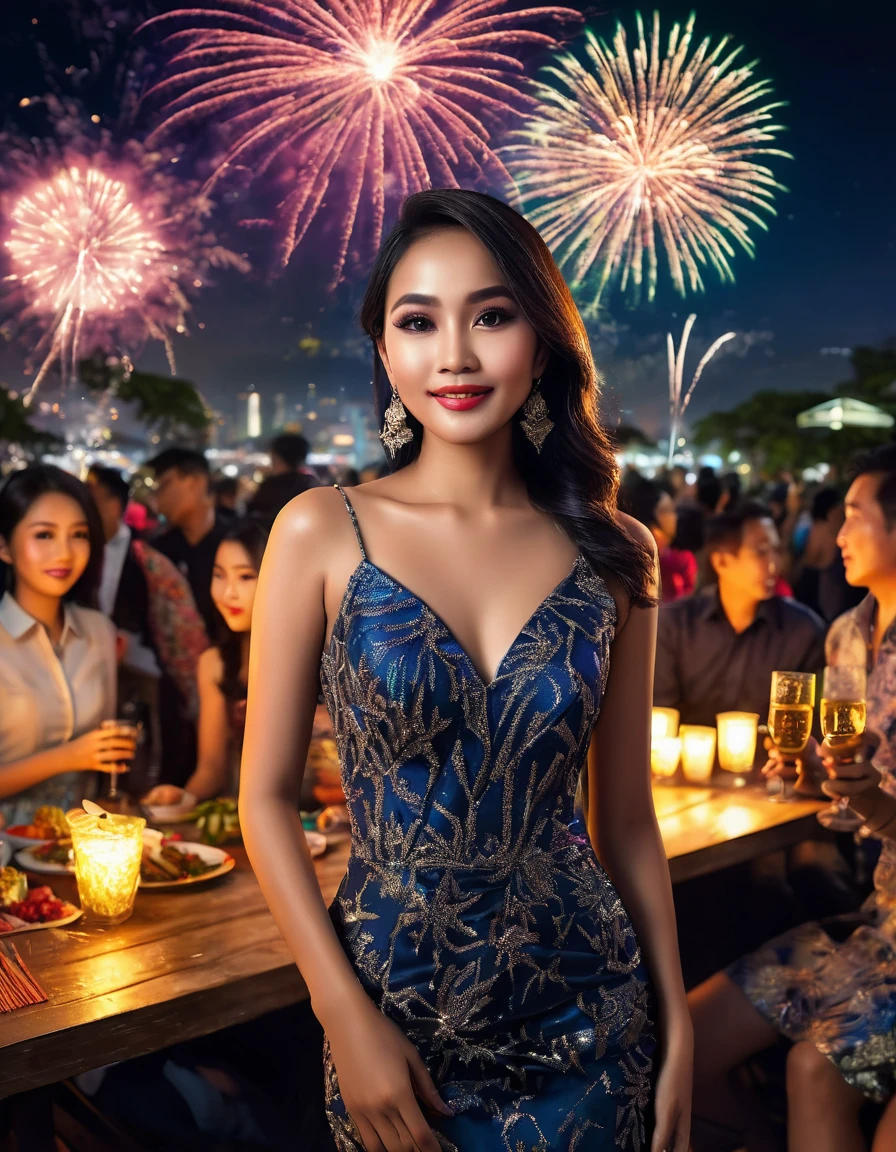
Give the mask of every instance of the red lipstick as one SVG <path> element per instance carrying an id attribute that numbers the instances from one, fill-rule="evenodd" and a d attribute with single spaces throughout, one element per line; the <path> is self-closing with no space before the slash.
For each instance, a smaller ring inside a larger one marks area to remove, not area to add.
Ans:
<path id="1" fill-rule="evenodd" d="M 490 387 L 481 385 L 465 384 L 454 384 L 429 392 L 442 406 L 450 410 L 459 411 L 471 410 L 481 404 L 494 390 Z"/>

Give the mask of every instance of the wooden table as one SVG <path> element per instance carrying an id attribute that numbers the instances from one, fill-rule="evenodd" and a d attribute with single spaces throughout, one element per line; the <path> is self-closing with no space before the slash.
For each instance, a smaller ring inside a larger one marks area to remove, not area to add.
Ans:
<path id="1" fill-rule="evenodd" d="M 14 937 L 22 956 L 49 995 L 49 1003 L 0 1015 L 0 1098 L 65 1078 L 107 1063 L 149 1053 L 306 999 L 307 990 L 266 907 L 243 850 L 235 847 L 235 871 L 192 892 L 140 892 L 133 917 L 123 925 L 107 929 L 76 923 L 67 929 L 41 931 Z M 814 813 L 823 805 L 809 801 L 774 805 L 758 792 L 658 786 L 653 794 L 674 883 L 804 839 L 815 828 Z M 326 902 L 331 902 L 345 868 L 349 844 L 345 837 L 315 863 Z M 54 877 L 52 886 L 61 897 L 75 898 L 74 880 Z"/>
<path id="2" fill-rule="evenodd" d="M 815 815 L 826 805 L 821 802 L 802 798 L 783 803 L 772 803 L 763 788 L 727 789 L 656 785 L 653 790 L 655 808 L 673 883 L 704 875 L 808 839 L 820 830 Z"/>

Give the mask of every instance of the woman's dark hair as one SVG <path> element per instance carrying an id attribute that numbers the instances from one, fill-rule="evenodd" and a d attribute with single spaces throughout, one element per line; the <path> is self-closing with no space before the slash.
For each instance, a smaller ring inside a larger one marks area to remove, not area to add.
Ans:
<path id="1" fill-rule="evenodd" d="M 0 490 L 0 535 L 9 543 L 13 532 L 35 502 L 44 495 L 57 493 L 70 497 L 81 507 L 88 526 L 90 554 L 85 571 L 62 599 L 95 609 L 105 543 L 100 516 L 89 490 L 78 478 L 55 466 L 41 463 L 34 463 L 11 475 Z M 3 589 L 15 593 L 15 574 L 10 566 L 0 563 Z"/>
<path id="2" fill-rule="evenodd" d="M 377 347 L 383 336 L 388 283 L 396 265 L 417 239 L 444 228 L 462 228 L 479 240 L 497 264 L 507 288 L 550 354 L 541 382 L 541 390 L 554 426 L 539 455 L 527 439 L 517 419 L 512 422 L 514 460 L 534 505 L 549 514 L 572 538 L 595 569 L 614 575 L 633 604 L 647 606 L 656 602 L 651 593 L 654 563 L 651 549 L 631 538 L 615 521 L 619 475 L 611 443 L 598 418 L 599 381 L 584 326 L 568 288 L 544 241 L 522 215 L 494 197 L 466 190 L 446 189 L 419 192 L 405 199 L 398 222 L 379 250 L 361 307 L 360 322 L 374 346 L 374 399 L 381 424 L 392 391 Z M 412 463 L 419 454 L 424 429 L 410 413 L 406 417 L 414 437 L 390 462 L 393 471 Z"/>
<path id="3" fill-rule="evenodd" d="M 649 479 L 640 477 L 622 483 L 618 495 L 618 506 L 648 528 L 657 527 L 656 509 L 664 490 L 660 485 Z"/>
<path id="4" fill-rule="evenodd" d="M 218 647 L 222 658 L 223 674 L 219 686 L 224 696 L 230 699 L 243 699 L 246 695 L 246 688 L 240 681 L 242 658 L 241 634 L 232 631 L 221 617 L 218 627 Z M 243 546 L 256 570 L 260 570 L 262 559 L 268 539 L 268 530 L 258 519 L 248 516 L 237 520 L 225 530 L 219 543 L 236 542 Z"/>

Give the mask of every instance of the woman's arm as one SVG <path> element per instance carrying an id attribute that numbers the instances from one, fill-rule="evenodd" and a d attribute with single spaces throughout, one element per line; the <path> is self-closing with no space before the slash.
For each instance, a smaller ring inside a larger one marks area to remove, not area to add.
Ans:
<path id="1" fill-rule="evenodd" d="M 118 728 L 107 729 L 97 728 L 69 741 L 0 766 L 0 799 L 11 797 L 62 772 L 77 771 L 101 771 L 115 774 L 118 765 L 133 758 L 135 750 L 134 737 L 123 735 Z"/>
<path id="2" fill-rule="evenodd" d="M 291 501 L 276 519 L 263 559 L 253 610 L 246 731 L 243 746 L 239 808 L 244 842 L 266 900 L 308 987 L 313 1009 L 326 1030 L 345 1105 L 367 1147 L 395 1152 L 408 1148 L 438 1152 L 438 1145 L 414 1095 L 415 1089 L 432 1108 L 445 1108 L 415 1047 L 366 995 L 337 937 L 320 890 L 300 820 L 298 805 L 318 693 L 320 658 L 326 631 L 327 558 L 339 553 L 340 539 L 346 543 L 346 574 L 356 564 L 354 537 L 338 492 L 315 488 Z"/>
<path id="3" fill-rule="evenodd" d="M 650 781 L 650 738 L 657 609 L 632 608 L 614 640 L 607 689 L 589 751 L 589 827 L 594 847 L 632 919 L 658 999 L 661 1066 L 656 1099 L 656 1128 L 652 1151 L 686 1152 L 688 1146 L 693 1039 L 681 970 L 669 871 L 654 811 Z M 626 529 L 650 547 L 653 543 L 650 533 L 628 517 L 620 517 Z"/>
<path id="4" fill-rule="evenodd" d="M 209 648 L 200 655 L 197 665 L 197 680 L 199 700 L 198 751 L 196 768 L 183 789 L 200 801 L 218 796 L 228 789 L 228 750 L 230 734 L 230 723 L 226 699 L 220 687 L 222 669 L 219 648 Z"/>

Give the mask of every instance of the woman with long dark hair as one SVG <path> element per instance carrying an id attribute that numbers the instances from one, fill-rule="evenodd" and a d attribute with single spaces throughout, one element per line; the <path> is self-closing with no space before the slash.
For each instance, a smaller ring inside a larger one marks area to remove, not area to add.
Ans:
<path id="1" fill-rule="evenodd" d="M 226 529 L 216 551 L 211 583 L 211 597 L 219 616 L 217 643 L 203 652 L 196 665 L 199 699 L 198 752 L 196 768 L 183 788 L 165 784 L 156 786 L 144 799 L 144 803 L 155 805 L 177 805 L 183 803 L 186 795 L 199 802 L 224 793 L 236 793 L 237 754 L 241 747 L 245 716 L 251 622 L 259 571 L 268 537 L 267 529 L 255 518 L 247 517 L 236 521 Z"/>
<path id="2" fill-rule="evenodd" d="M 86 486 L 69 473 L 50 465 L 34 464 L 11 475 L 0 490 L 0 559 L 4 577 L 0 602 L 0 825 L 30 824 L 38 808 L 49 805 L 67 809 L 96 793 L 96 772 L 113 773 L 134 756 L 134 738 L 117 728 L 101 728 L 102 721 L 116 717 L 116 636 L 113 624 L 95 608 L 104 543 L 99 514 Z"/>
<path id="3" fill-rule="evenodd" d="M 544 241 L 518 213 L 487 195 L 449 189 L 411 195 L 376 260 L 360 317 L 374 347 L 377 399 L 393 473 L 351 491 L 320 489 L 298 497 L 278 516 L 262 569 L 255 609 L 240 807 L 246 845 L 271 909 L 304 976 L 326 1035 L 326 1092 L 331 1128 L 340 1152 L 460 1152 L 687 1149 L 692 1039 L 679 965 L 669 875 L 650 799 L 649 739 L 656 608 L 656 549 L 648 531 L 616 510 L 617 469 L 597 414 L 598 382 L 582 321 Z M 352 829 L 352 856 L 328 918 L 295 809 L 320 672 L 337 737 Z M 591 844 L 574 803 L 586 763 Z"/>

